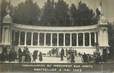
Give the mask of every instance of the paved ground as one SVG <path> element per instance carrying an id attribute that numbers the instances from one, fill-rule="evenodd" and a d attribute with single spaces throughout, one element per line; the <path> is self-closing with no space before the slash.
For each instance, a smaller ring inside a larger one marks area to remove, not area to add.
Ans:
<path id="1" fill-rule="evenodd" d="M 60 60 L 60 57 L 43 57 L 43 61 L 39 61 L 39 59 L 36 60 L 36 62 L 31 61 L 33 62 L 30 63 L 71 63 L 70 60 L 69 62 L 65 56 L 63 61 Z M 83 63 L 82 60 L 82 58 L 78 56 L 76 56 L 75 59 L 75 63 Z M 14 61 L 16 62 L 9 62 L 12 63 L 18 63 L 18 61 Z M 9 63 L 7 60 L 5 63 Z"/>
<path id="2" fill-rule="evenodd" d="M 37 63 L 70 63 L 70 60 L 69 62 L 65 56 L 63 61 L 61 61 L 59 57 L 43 57 L 43 61 L 41 62 L 37 59 L 36 62 Z M 77 56 L 75 58 L 75 63 L 82 63 L 82 61 L 81 57 Z"/>
<path id="3" fill-rule="evenodd" d="M 67 66 L 72 65 L 78 66 L 78 65 L 82 66 L 86 65 L 85 66 L 84 68 L 79 67 L 79 69 L 82 69 L 82 72 L 70 72 L 71 73 L 114 73 L 114 62 L 109 62 L 97 64 L 91 63 L 92 64 L 86 63 L 82 63 L 82 61 L 81 57 L 77 56 L 75 58 L 75 63 L 71 63 L 68 61 L 67 60 L 65 56 L 63 61 L 61 61 L 59 57 L 43 57 L 43 61 L 41 63 L 37 58 L 36 62 L 26 63 L 18 63 L 16 60 L 14 64 L 14 62 L 10 63 L 9 62 L 5 63 L 0 63 L 0 73 L 45 73 L 43 72 L 30 72 L 35 69 L 34 68 L 38 69 L 36 68 L 40 69 L 41 68 L 35 66 L 43 65 L 49 63 L 47 64 L 59 65 L 57 66 L 61 65 L 65 66 L 63 65 L 69 65 Z M 66 73 L 66 72 L 50 72 L 53 73 Z M 30 65 L 28 67 L 24 67 L 24 65 Z M 85 68 L 90 65 L 92 67 Z M 47 73 L 51 73 L 49 72 L 44 72 Z M 34 65 L 33 66 L 33 67 L 30 66 Z M 67 73 L 70 73 L 68 71 Z M 5 71 L 7 72 L 4 72 Z M 98 72 L 95 72 L 96 71 Z"/>
<path id="4" fill-rule="evenodd" d="M 99 64 L 89 63 L 91 64 L 87 63 L 78 63 L 80 64 L 72 63 L 61 63 L 55 62 L 57 63 L 0 63 L 0 73 L 10 73 L 8 72 L 13 73 L 27 73 L 25 72 L 30 73 L 34 73 L 38 72 L 36 73 L 41 73 L 45 72 L 46 73 L 50 73 L 50 69 L 51 70 L 52 68 L 57 70 L 57 72 L 53 71 L 51 71 L 52 73 L 67 73 L 62 71 L 67 71 L 63 69 L 66 69 L 71 70 L 67 72 L 70 73 L 68 72 L 73 73 L 73 72 L 69 72 L 73 70 L 74 72 L 75 70 L 76 68 L 76 72 L 74 73 L 114 73 L 114 63 L 107 63 Z M 61 68 L 62 70 L 61 72 L 60 70 Z M 45 71 L 46 69 L 46 72 Z"/>
<path id="5" fill-rule="evenodd" d="M 3 73 L 51 73 L 49 72 L 0 72 Z M 72 73 L 114 73 L 112 72 L 69 72 Z M 53 73 L 70 73 L 68 72 L 50 72 Z"/>
<path id="6" fill-rule="evenodd" d="M 114 72 L 99 72 L 95 71 L 97 72 L 0 72 L 1 73 L 114 73 Z"/>

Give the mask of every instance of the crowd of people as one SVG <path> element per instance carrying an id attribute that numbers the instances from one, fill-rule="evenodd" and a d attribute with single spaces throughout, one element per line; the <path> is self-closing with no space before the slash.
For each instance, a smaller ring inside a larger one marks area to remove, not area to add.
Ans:
<path id="1" fill-rule="evenodd" d="M 56 48 L 54 48 L 50 50 L 49 51 L 45 56 L 49 57 L 53 57 L 57 58 L 56 57 L 60 58 L 60 61 L 66 60 L 70 62 L 71 63 L 75 63 L 76 59 L 77 56 L 81 58 L 82 62 L 86 62 L 88 63 L 93 62 L 97 63 L 101 62 L 105 62 L 107 58 L 107 55 L 104 51 L 102 55 L 98 52 L 95 52 L 93 55 L 84 53 L 83 54 L 81 53 L 77 53 L 77 51 L 71 48 L 70 49 L 66 49 L 60 48 L 62 49 Z M 8 50 L 7 47 L 3 47 L 3 49 L 1 53 L 0 54 L 0 60 L 1 62 L 10 61 L 8 62 L 16 61 L 20 63 L 29 62 L 36 62 L 36 60 L 43 61 L 44 54 L 41 52 L 37 50 L 35 50 L 31 53 L 27 47 L 24 47 L 23 51 L 20 47 L 16 52 L 15 49 L 12 49 Z"/>
<path id="2" fill-rule="evenodd" d="M 2 52 L 0 54 L 0 61 L 3 62 L 7 61 L 11 62 L 15 62 L 15 61 L 24 63 L 25 62 L 31 62 L 36 60 L 38 58 L 36 57 L 39 56 L 39 62 L 40 61 L 44 60 L 43 59 L 42 56 L 42 52 L 39 52 L 39 55 L 38 54 L 38 52 L 39 51 L 35 50 L 32 55 L 27 47 L 24 47 L 23 51 L 20 47 L 17 52 L 16 50 L 15 52 L 15 49 L 11 49 L 8 51 L 7 47 L 3 47 Z"/>
<path id="3" fill-rule="evenodd" d="M 75 63 L 75 56 L 77 55 L 77 51 L 76 50 L 68 49 L 70 50 L 66 49 L 60 48 L 62 49 L 58 48 L 54 48 L 50 50 L 49 51 L 47 54 L 48 56 L 59 57 L 60 57 L 60 60 L 63 61 L 65 57 L 66 58 L 68 58 L 66 59 L 73 63 L 74 61 Z"/>

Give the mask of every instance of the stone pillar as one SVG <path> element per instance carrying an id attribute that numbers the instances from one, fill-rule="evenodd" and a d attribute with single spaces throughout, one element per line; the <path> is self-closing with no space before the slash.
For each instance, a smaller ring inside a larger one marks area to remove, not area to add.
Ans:
<path id="1" fill-rule="evenodd" d="M 64 34 L 63 38 L 64 36 L 63 41 L 64 39 L 63 43 L 63 46 L 65 46 L 65 33 L 62 34 Z"/>
<path id="2" fill-rule="evenodd" d="M 2 31 L 1 22 L 0 23 L 0 43 L 2 43 Z M 0 16 L 0 21 L 1 21 L 1 17 Z"/>
<path id="3" fill-rule="evenodd" d="M 52 47 L 52 36 L 53 34 L 51 32 L 51 37 L 50 42 Z"/>
<path id="4" fill-rule="evenodd" d="M 85 33 L 83 33 L 83 46 L 85 46 Z"/>
<path id="5" fill-rule="evenodd" d="M 27 33 L 26 31 L 25 33 L 25 37 L 24 44 L 26 47 L 26 43 L 27 39 L 26 41 Z"/>
<path id="6" fill-rule="evenodd" d="M 14 31 L 13 29 L 14 33 L 12 36 L 13 37 L 12 40 L 13 46 L 16 40 L 15 36 L 16 37 L 15 33 L 18 31 Z M 14 39 L 14 40 L 13 41 L 13 39 Z"/>
<path id="7" fill-rule="evenodd" d="M 19 40 L 18 45 L 20 45 L 20 38 L 21 34 L 20 36 L 21 32 L 19 30 Z"/>
<path id="8" fill-rule="evenodd" d="M 33 46 L 33 32 L 31 32 L 31 46 Z"/>
<path id="9" fill-rule="evenodd" d="M 2 29 L 0 29 L 2 32 L 2 45 L 6 46 L 10 46 L 11 48 L 12 44 L 12 18 L 9 13 L 9 11 L 8 13 L 6 9 L 7 15 L 4 16 L 2 22 Z M 0 36 L 1 36 L 1 35 L 0 34 Z"/>
<path id="10" fill-rule="evenodd" d="M 97 34 L 98 38 L 98 44 L 100 48 L 105 48 L 109 47 L 108 40 L 108 26 L 107 19 L 103 16 L 101 16 L 98 24 L 99 24 L 98 28 L 99 26 L 98 31 L 98 36 Z"/>
<path id="11" fill-rule="evenodd" d="M 9 26 L 5 26 L 5 24 L 2 29 L 2 44 L 5 45 L 11 45 L 12 43 L 12 31 L 10 27 Z"/>
<path id="12" fill-rule="evenodd" d="M 38 40 L 36 41 L 38 41 L 37 45 L 39 46 L 39 42 L 40 44 L 39 40 L 39 36 L 40 34 L 38 32 Z"/>
<path id="13" fill-rule="evenodd" d="M 5 34 L 3 33 L 5 33 L 3 28 L 2 31 L 2 43 L 6 42 L 5 41 Z"/>
<path id="14" fill-rule="evenodd" d="M 91 46 L 91 32 L 89 32 L 89 46 Z"/>
<path id="15" fill-rule="evenodd" d="M 95 43 L 97 43 L 96 32 L 94 34 L 95 39 Z"/>
<path id="16" fill-rule="evenodd" d="M 57 33 L 57 46 L 59 46 L 59 33 Z"/>
<path id="17" fill-rule="evenodd" d="M 46 33 L 44 33 L 44 46 L 46 46 Z"/>
<path id="18" fill-rule="evenodd" d="M 70 46 L 72 46 L 72 33 L 70 33 Z"/>
<path id="19" fill-rule="evenodd" d="M 77 32 L 76 39 L 77 37 L 76 42 L 77 46 L 79 46 L 78 38 L 78 34 Z"/>

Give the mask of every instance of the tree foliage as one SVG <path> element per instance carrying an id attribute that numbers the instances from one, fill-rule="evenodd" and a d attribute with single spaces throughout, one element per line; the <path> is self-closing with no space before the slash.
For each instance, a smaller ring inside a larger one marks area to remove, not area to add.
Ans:
<path id="1" fill-rule="evenodd" d="M 56 21 L 55 17 L 55 13 L 54 2 L 50 0 L 46 0 L 48 1 L 46 2 L 41 15 L 41 21 L 40 21 L 42 25 L 52 25 L 52 27 L 54 23 L 55 25 L 55 19 Z"/>
<path id="2" fill-rule="evenodd" d="M 55 9 L 56 17 L 55 15 L 56 20 L 56 24 L 60 26 L 69 26 L 69 16 L 68 11 L 69 13 L 68 4 L 63 0 L 58 0 L 58 1 L 55 5 Z"/>
<path id="3" fill-rule="evenodd" d="M 75 5 L 73 3 L 70 8 L 70 21 L 71 25 L 77 24 L 77 9 Z"/>
<path id="4" fill-rule="evenodd" d="M 80 2 L 77 10 L 76 19 L 77 23 L 76 21 L 77 25 L 81 26 L 84 25 L 91 25 L 96 23 L 96 19 L 95 14 L 92 9 L 89 9 L 85 3 Z"/>
<path id="5" fill-rule="evenodd" d="M 2 21 L 4 16 L 7 14 L 6 10 L 9 4 L 6 0 L 1 0 L 1 14 L 0 12 L 1 16 L 1 21 Z"/>
<path id="6" fill-rule="evenodd" d="M 13 19 L 15 23 L 28 24 L 29 24 L 33 25 L 34 23 L 34 25 L 38 23 L 38 20 L 40 15 L 40 11 L 39 7 L 35 2 L 34 4 L 32 0 L 26 0 L 25 3 L 21 3 L 18 5 L 19 6 L 15 8 L 15 11 L 13 15 Z"/>
<path id="7" fill-rule="evenodd" d="M 99 13 L 97 9 L 96 10 L 96 14 L 95 16 L 95 12 L 86 5 L 85 3 L 79 2 L 79 5 L 77 7 L 73 4 L 72 3 L 70 7 L 64 0 L 59 0 L 56 2 L 53 1 L 55 0 L 47 0 L 47 3 L 46 1 L 43 8 L 39 8 L 39 6 L 31 0 L 25 0 L 25 2 L 20 3 L 18 6 L 12 9 L 12 15 L 14 23 L 25 24 L 37 25 L 46 26 L 81 26 L 92 25 L 97 24 L 99 16 Z M 6 4 L 3 5 L 2 9 L 3 7 L 2 12 L 3 17 L 6 13 L 4 9 L 7 7 L 5 6 L 4 5 L 8 5 Z M 2 0 L 4 1 L 6 0 Z"/>
<path id="8" fill-rule="evenodd" d="M 113 43 L 114 45 L 114 25 L 110 23 L 108 29 L 108 34 L 110 36 L 108 36 L 110 48 L 109 46 L 110 49 L 112 59 L 113 58 L 114 52 L 114 48 L 113 50 L 114 46 Z"/>
<path id="9" fill-rule="evenodd" d="M 42 16 L 41 21 L 44 25 L 58 26 L 67 26 L 68 23 L 69 25 L 69 20 L 68 9 L 69 11 L 68 6 L 65 1 L 61 0 L 57 0 L 59 1 L 55 3 L 53 0 L 51 1 L 52 0 L 47 0 L 47 2 L 45 4 Z"/>

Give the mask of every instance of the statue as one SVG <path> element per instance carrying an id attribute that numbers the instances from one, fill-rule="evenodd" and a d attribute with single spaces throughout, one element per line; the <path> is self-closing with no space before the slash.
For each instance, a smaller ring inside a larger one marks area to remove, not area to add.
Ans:
<path id="1" fill-rule="evenodd" d="M 101 0 L 100 5 L 96 10 L 96 15 L 100 17 L 103 15 L 102 3 L 102 0 Z"/>

